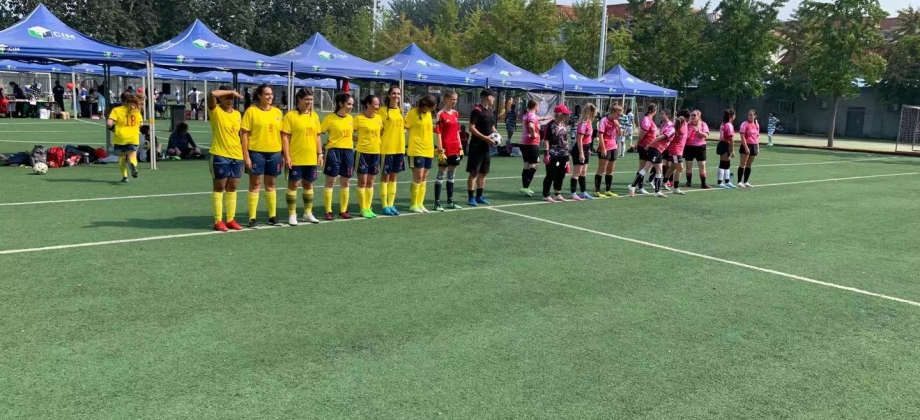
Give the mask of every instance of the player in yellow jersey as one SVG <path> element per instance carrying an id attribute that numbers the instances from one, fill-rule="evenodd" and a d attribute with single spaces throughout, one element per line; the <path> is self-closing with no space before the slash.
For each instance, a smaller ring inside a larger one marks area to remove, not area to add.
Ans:
<path id="1" fill-rule="evenodd" d="M 384 127 L 381 142 L 381 151 L 383 162 L 383 173 L 380 184 L 380 196 L 384 214 L 394 216 L 399 215 L 394 203 L 397 189 L 397 175 L 405 170 L 404 158 L 406 149 L 405 130 L 405 124 L 401 108 L 401 91 L 397 85 L 392 85 L 389 89 L 385 101 L 387 106 L 380 112 Z"/>
<path id="2" fill-rule="evenodd" d="M 319 223 L 312 213 L 314 197 L 313 183 L 317 177 L 317 167 L 323 165 L 323 154 L 320 136 L 321 128 L 319 117 L 313 109 L 314 96 L 312 91 L 301 89 L 296 93 L 297 109 L 285 115 L 281 128 L 284 163 L 288 171 L 288 182 L 286 196 L 289 215 L 289 224 L 295 227 L 298 223 L 297 214 L 297 191 L 301 183 L 303 184 L 304 222 Z"/>
<path id="3" fill-rule="evenodd" d="M 336 94 L 335 100 L 336 104 L 334 113 L 326 115 L 321 124 L 321 131 L 328 134 L 326 146 L 324 173 L 325 177 L 324 202 L 326 220 L 333 220 L 332 205 L 333 191 L 336 179 L 340 179 L 340 219 L 350 219 L 351 215 L 347 211 L 349 196 L 350 180 L 353 174 L 354 160 L 354 142 L 353 138 L 354 126 L 354 120 L 350 114 L 354 105 L 354 99 L 347 93 Z"/>
<path id="4" fill-rule="evenodd" d="M 212 204 L 215 221 L 214 229 L 225 232 L 231 229 L 236 230 L 242 230 L 241 226 L 236 222 L 235 217 L 237 202 L 237 188 L 243 172 L 244 161 L 241 140 L 239 135 L 242 118 L 241 114 L 234 108 L 234 98 L 241 98 L 240 94 L 227 86 L 221 86 L 216 90 L 212 91 L 208 96 L 208 106 L 213 137 L 210 152 L 210 163 L 213 183 Z M 226 224 L 223 220 L 224 206 L 226 210 Z"/>
<path id="5" fill-rule="evenodd" d="M 259 194 L 264 178 L 265 190 L 269 218 L 268 224 L 275 226 L 279 224 L 276 212 L 276 177 L 281 174 L 282 162 L 281 128 L 283 116 L 280 110 L 272 105 L 274 98 L 272 88 L 264 84 L 257 87 L 255 91 L 257 103 L 246 110 L 241 125 L 241 135 L 243 155 L 249 176 L 248 208 L 249 212 L 249 228 L 257 228 L 257 222 L 256 218 L 259 199 Z"/>
<path id="6" fill-rule="evenodd" d="M 357 136 L 357 143 L 356 147 L 357 159 L 358 185 L 357 189 L 361 215 L 366 218 L 374 218 L 378 216 L 372 211 L 373 191 L 373 185 L 380 166 L 381 135 L 383 126 L 382 118 L 376 114 L 380 106 L 380 100 L 374 95 L 368 95 L 361 102 L 364 111 L 355 118 L 355 129 Z"/>
<path id="7" fill-rule="evenodd" d="M 410 212 L 417 213 L 429 213 L 424 206 L 424 200 L 427 187 L 427 176 L 432 166 L 434 155 L 432 112 L 436 104 L 435 98 L 430 95 L 425 95 L 418 102 L 407 114 L 405 118 L 405 126 L 408 132 L 408 152 L 410 164 L 412 169 L 413 181 L 411 189 Z"/>
<path id="8" fill-rule="evenodd" d="M 124 93 L 122 97 L 122 105 L 114 108 L 110 113 L 107 123 L 108 128 L 114 132 L 113 142 L 115 150 L 118 154 L 119 166 L 122 176 L 121 182 L 125 183 L 129 182 L 128 175 L 129 168 L 133 178 L 138 178 L 137 163 L 137 153 L 142 122 L 143 118 L 140 112 L 141 105 L 145 99 L 143 95 Z"/>

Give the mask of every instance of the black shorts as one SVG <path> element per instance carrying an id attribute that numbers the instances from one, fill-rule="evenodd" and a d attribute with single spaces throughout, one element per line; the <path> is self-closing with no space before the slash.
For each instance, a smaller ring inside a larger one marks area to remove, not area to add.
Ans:
<path id="1" fill-rule="evenodd" d="M 649 147 L 647 150 L 647 160 L 654 164 L 659 164 L 663 162 L 663 158 L 662 154 L 659 150 L 655 148 Z"/>
<path id="2" fill-rule="evenodd" d="M 759 153 L 759 144 L 748 144 L 748 147 L 750 151 L 749 155 L 752 156 L 757 156 Z M 744 149 L 743 144 L 739 146 L 739 153 L 742 154 L 747 154 L 749 153 L 745 153 Z"/>
<path id="3" fill-rule="evenodd" d="M 724 141 L 720 141 L 717 146 L 717 150 L 716 151 L 718 156 L 726 155 L 730 155 L 731 153 L 731 147 L 729 143 Z"/>
<path id="4" fill-rule="evenodd" d="M 464 156 L 460 155 L 448 155 L 444 164 L 442 164 L 439 160 L 438 166 L 441 167 L 455 166 L 459 166 Z"/>
<path id="5" fill-rule="evenodd" d="M 582 149 L 578 150 L 577 144 L 571 148 L 571 158 L 573 165 L 585 165 L 589 164 L 591 152 L 591 144 L 583 144 Z M 584 155 L 584 162 L 579 162 L 579 158 Z"/>
<path id="6" fill-rule="evenodd" d="M 707 150 L 706 145 L 698 146 L 692 146 L 688 145 L 684 147 L 683 158 L 690 162 L 694 160 L 701 162 L 705 162 L 706 158 Z"/>
<path id="7" fill-rule="evenodd" d="M 638 146 L 637 145 L 636 149 L 638 153 L 640 162 L 641 161 L 648 161 L 648 147 Z"/>
<path id="8" fill-rule="evenodd" d="M 538 145 L 519 145 L 519 149 L 522 155 L 523 161 L 528 164 L 537 164 L 540 160 L 540 151 Z"/>
<path id="9" fill-rule="evenodd" d="M 598 158 L 603 160 L 612 161 L 616 161 L 618 157 L 618 153 L 617 149 L 611 149 L 602 154 L 599 150 L 598 153 Z"/>
<path id="10" fill-rule="evenodd" d="M 472 174 L 474 173 L 483 175 L 487 175 L 490 171 L 491 157 L 488 149 L 471 149 L 467 161 L 466 172 Z"/>

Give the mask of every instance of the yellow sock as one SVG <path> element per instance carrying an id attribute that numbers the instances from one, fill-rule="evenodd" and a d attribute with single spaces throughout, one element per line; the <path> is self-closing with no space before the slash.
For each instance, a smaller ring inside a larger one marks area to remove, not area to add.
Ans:
<path id="1" fill-rule="evenodd" d="M 365 189 L 365 193 L 366 199 L 365 198 L 366 207 L 368 210 L 372 210 L 373 198 L 374 190 L 373 186 L 370 187 Z"/>
<path id="2" fill-rule="evenodd" d="M 423 181 L 423 182 L 419 184 L 419 188 L 417 205 L 420 206 L 424 206 L 425 194 L 426 196 L 427 188 L 427 183 Z"/>
<path id="3" fill-rule="evenodd" d="M 225 199 L 226 219 L 228 223 L 235 220 L 235 215 L 237 207 L 237 192 L 236 191 L 232 192 L 226 192 L 224 195 Z"/>
<path id="4" fill-rule="evenodd" d="M 389 181 L 387 203 L 389 207 L 395 206 L 395 199 L 397 191 L 397 185 L 396 181 Z"/>
<path id="5" fill-rule="evenodd" d="M 365 210 L 365 188 L 359 188 L 361 187 L 357 188 L 357 195 L 359 207 L 360 212 Z"/>
<path id="6" fill-rule="evenodd" d="M 304 203 L 305 214 L 312 214 L 313 208 L 314 195 L 314 191 L 312 187 L 309 189 L 304 189 L 302 194 Z"/>
<path id="7" fill-rule="evenodd" d="M 223 215 L 223 208 L 224 192 L 212 192 L 212 205 L 214 218 L 216 223 L 222 221 Z"/>
<path id="8" fill-rule="evenodd" d="M 383 208 L 389 207 L 388 202 L 388 182 L 380 182 L 380 200 Z"/>
<path id="9" fill-rule="evenodd" d="M 332 212 L 332 208 L 333 188 L 331 187 L 324 189 L 324 204 L 326 213 L 330 213 Z"/>
<path id="10" fill-rule="evenodd" d="M 248 192 L 248 203 L 249 219 L 251 220 L 257 218 L 257 211 L 259 200 L 259 192 Z"/>
<path id="11" fill-rule="evenodd" d="M 269 217 L 277 217 L 276 205 L 277 207 L 277 192 L 274 190 L 270 191 L 265 192 L 268 210 Z"/>
<path id="12" fill-rule="evenodd" d="M 129 155 L 128 159 L 130 163 L 136 167 L 138 163 L 136 154 L 134 154 L 130 156 Z"/>
<path id="13" fill-rule="evenodd" d="M 341 188 L 339 196 L 340 200 L 340 213 L 344 213 L 347 212 L 349 201 L 350 188 Z"/>
<path id="14" fill-rule="evenodd" d="M 120 155 L 118 159 L 119 166 L 123 178 L 127 178 L 128 176 L 127 161 L 125 156 L 121 155 Z"/>
<path id="15" fill-rule="evenodd" d="M 289 217 L 297 215 L 297 190 L 288 190 L 285 195 L 286 195 L 286 199 Z"/>
<path id="16" fill-rule="evenodd" d="M 417 202 L 419 186 L 417 183 L 413 182 L 410 187 L 410 206 L 414 208 L 417 204 Z"/>

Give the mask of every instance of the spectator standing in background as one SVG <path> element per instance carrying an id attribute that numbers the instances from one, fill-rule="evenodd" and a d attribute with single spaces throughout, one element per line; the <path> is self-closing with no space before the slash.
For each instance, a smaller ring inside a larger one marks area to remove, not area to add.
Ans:
<path id="1" fill-rule="evenodd" d="M 55 103 L 59 108 L 61 113 L 65 110 L 64 105 L 64 97 L 65 89 L 61 86 L 59 81 L 55 81 L 55 85 L 52 89 L 52 93 Z"/>
<path id="2" fill-rule="evenodd" d="M 200 98 L 200 94 L 194 86 L 188 93 L 187 98 L 189 103 L 191 107 L 192 119 L 197 120 L 200 109 L 200 104 L 199 100 Z"/>
<path id="3" fill-rule="evenodd" d="M 773 146 L 773 135 L 776 130 L 776 125 L 781 121 L 776 117 L 774 112 L 769 112 L 768 115 L 767 127 L 768 141 L 768 146 Z"/>

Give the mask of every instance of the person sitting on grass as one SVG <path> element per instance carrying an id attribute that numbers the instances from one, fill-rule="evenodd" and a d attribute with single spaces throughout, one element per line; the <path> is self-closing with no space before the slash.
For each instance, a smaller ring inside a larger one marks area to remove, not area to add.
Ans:
<path id="1" fill-rule="evenodd" d="M 161 160 L 165 158 L 165 156 L 162 152 L 162 145 L 156 137 L 151 135 L 150 129 L 150 125 L 142 125 L 140 128 L 140 140 L 139 159 L 144 162 L 150 162 L 151 156 L 151 150 L 155 151 L 157 158 Z M 151 143 L 153 143 L 153 147 L 151 147 Z"/>
<path id="2" fill-rule="evenodd" d="M 167 149 L 167 155 L 176 160 L 180 160 L 183 158 L 191 158 L 198 159 L 203 157 L 200 151 L 189 132 L 189 128 L 187 124 L 183 122 L 176 125 L 175 129 L 169 138 Z"/>

